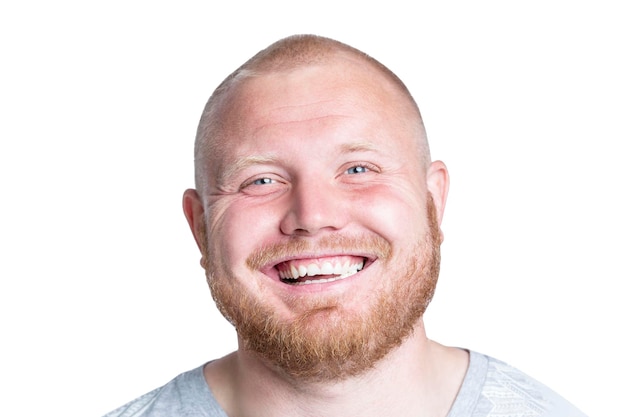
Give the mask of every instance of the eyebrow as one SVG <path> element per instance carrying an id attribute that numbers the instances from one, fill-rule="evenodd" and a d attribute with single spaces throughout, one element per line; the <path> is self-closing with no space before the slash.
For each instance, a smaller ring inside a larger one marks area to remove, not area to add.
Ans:
<path id="1" fill-rule="evenodd" d="M 225 184 L 240 172 L 252 166 L 277 163 L 280 159 L 275 155 L 269 154 L 267 155 L 250 155 L 239 158 L 233 163 L 224 168 L 219 174 L 217 178 L 217 184 L 221 186 Z M 370 142 L 362 141 L 346 143 L 340 145 L 339 154 L 346 154 L 358 152 L 367 152 L 376 151 L 377 147 Z"/>
<path id="2" fill-rule="evenodd" d="M 349 153 L 368 151 L 374 151 L 378 149 L 373 143 L 362 141 L 358 142 L 347 143 L 341 145 L 340 149 L 342 154 Z"/>
<path id="3" fill-rule="evenodd" d="M 251 166 L 276 163 L 278 159 L 275 155 L 252 155 L 239 158 L 233 163 L 227 166 L 218 174 L 217 183 L 219 185 L 224 185 L 228 180 L 247 168 Z"/>

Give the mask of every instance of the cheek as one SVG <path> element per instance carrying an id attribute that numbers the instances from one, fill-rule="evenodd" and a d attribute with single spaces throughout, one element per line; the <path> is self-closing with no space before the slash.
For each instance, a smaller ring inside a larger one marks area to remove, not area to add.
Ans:
<path id="1" fill-rule="evenodd" d="M 226 266 L 235 270 L 245 267 L 245 261 L 251 253 L 265 243 L 273 231 L 277 230 L 277 220 L 271 212 L 246 205 L 244 201 L 235 201 L 216 205 L 211 208 L 209 219 L 210 235 L 209 240 L 213 242 L 215 255 L 220 257 Z"/>
<path id="2" fill-rule="evenodd" d="M 427 231 L 428 225 L 426 213 L 426 200 L 418 197 L 425 193 L 417 193 L 415 189 L 391 187 L 387 186 L 376 190 L 371 190 L 362 197 L 358 206 L 362 208 L 360 212 L 360 222 L 395 245 L 399 243 L 414 242 L 417 236 L 421 236 Z"/>

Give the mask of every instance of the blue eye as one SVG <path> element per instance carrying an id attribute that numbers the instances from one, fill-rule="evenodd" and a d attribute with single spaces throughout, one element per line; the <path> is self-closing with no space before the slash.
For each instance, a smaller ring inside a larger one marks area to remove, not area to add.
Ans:
<path id="1" fill-rule="evenodd" d="M 260 178 L 253 181 L 252 184 L 255 185 L 260 185 L 271 184 L 275 181 L 274 180 L 270 178 L 264 177 L 265 178 Z"/>
<path id="2" fill-rule="evenodd" d="M 347 169 L 346 173 L 351 174 L 358 174 L 366 172 L 370 170 L 366 167 L 361 165 L 357 166 L 355 166 Z"/>

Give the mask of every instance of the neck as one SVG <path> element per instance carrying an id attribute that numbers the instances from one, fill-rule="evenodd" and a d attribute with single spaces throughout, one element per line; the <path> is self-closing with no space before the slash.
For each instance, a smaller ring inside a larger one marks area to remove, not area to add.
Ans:
<path id="1" fill-rule="evenodd" d="M 230 417 L 265 416 L 291 416 L 303 417 L 324 415 L 329 417 L 351 415 L 367 416 L 394 415 L 420 415 L 436 417 L 444 417 L 452 405 L 464 377 L 468 364 L 468 352 L 443 346 L 427 339 L 421 320 L 411 336 L 377 363 L 375 367 L 355 377 L 339 381 L 321 382 L 301 381 L 286 377 L 274 369 L 255 354 L 241 349 L 217 361 L 212 362 L 205 367 L 205 377 L 218 402 Z"/>

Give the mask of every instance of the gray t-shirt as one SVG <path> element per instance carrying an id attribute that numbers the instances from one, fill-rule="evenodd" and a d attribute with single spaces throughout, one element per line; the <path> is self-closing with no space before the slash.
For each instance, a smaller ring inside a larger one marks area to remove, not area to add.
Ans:
<path id="1" fill-rule="evenodd" d="M 584 417 L 586 416 L 553 391 L 516 369 L 498 360 L 482 354 L 470 351 L 470 360 L 468 369 L 460 390 L 447 417 Z M 162 387 L 156 389 L 109 413 L 105 417 L 228 417 L 215 399 L 204 378 L 202 365 L 177 377 Z"/>

